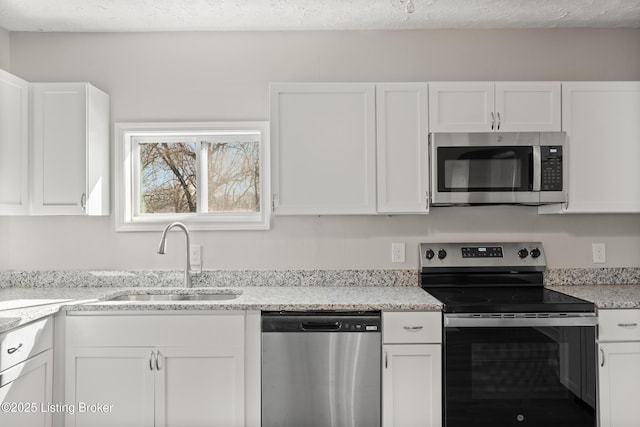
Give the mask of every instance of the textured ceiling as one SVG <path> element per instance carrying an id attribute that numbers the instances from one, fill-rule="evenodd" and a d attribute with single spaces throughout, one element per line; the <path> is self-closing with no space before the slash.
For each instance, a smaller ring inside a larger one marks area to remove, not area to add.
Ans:
<path id="1" fill-rule="evenodd" d="M 336 30 L 391 29 L 472 28 L 545 28 L 568 27 L 640 27 L 640 0 L 413 0 L 416 12 L 408 14 L 403 3 L 410 0 L 0 0 L 0 26 L 10 31 L 50 31 L 91 32 L 256 30 Z"/>

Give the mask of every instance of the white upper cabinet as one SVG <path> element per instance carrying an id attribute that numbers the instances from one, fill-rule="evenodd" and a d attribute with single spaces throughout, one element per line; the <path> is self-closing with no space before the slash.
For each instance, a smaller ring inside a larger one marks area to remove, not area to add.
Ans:
<path id="1" fill-rule="evenodd" d="M 640 82 L 563 82 L 563 129 L 568 134 L 568 203 L 562 207 L 562 212 L 573 213 L 640 213 Z M 553 207 L 541 209 L 544 213 Z"/>
<path id="2" fill-rule="evenodd" d="M 0 215 L 14 215 L 27 214 L 29 207 L 28 193 L 29 189 L 28 182 L 28 82 L 27 82 L 0 69 Z"/>
<path id="3" fill-rule="evenodd" d="M 282 215 L 319 214 L 370 214 L 376 212 L 375 99 L 375 85 L 371 83 L 279 83 L 270 85 L 270 105 L 271 117 L 274 202 L 274 213 Z"/>
<path id="4" fill-rule="evenodd" d="M 441 82 L 429 84 L 429 123 L 431 132 L 487 132 L 492 130 L 492 114 L 495 121 L 494 104 L 494 83 L 490 82 Z"/>
<path id="5" fill-rule="evenodd" d="M 109 215 L 109 96 L 88 83 L 36 83 L 32 85 L 33 131 L 33 173 L 31 213 L 37 215 Z"/>
<path id="6" fill-rule="evenodd" d="M 561 84 L 556 82 L 438 82 L 429 84 L 429 124 L 431 132 L 544 132 L 561 130 Z"/>
<path id="7" fill-rule="evenodd" d="M 561 130 L 561 84 L 557 82 L 498 82 L 495 86 L 495 96 L 496 130 L 503 132 L 549 132 Z"/>
<path id="8" fill-rule="evenodd" d="M 377 173 L 377 210 L 381 213 L 428 213 L 429 164 L 428 159 L 428 91 L 426 83 L 384 83 L 376 85 L 376 117 Z"/>

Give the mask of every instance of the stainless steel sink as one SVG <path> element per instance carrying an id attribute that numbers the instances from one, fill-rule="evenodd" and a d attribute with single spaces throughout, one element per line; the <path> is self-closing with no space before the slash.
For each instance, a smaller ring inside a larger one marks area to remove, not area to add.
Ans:
<path id="1" fill-rule="evenodd" d="M 157 301 L 161 302 L 166 301 L 214 301 L 231 300 L 240 296 L 240 293 L 197 293 L 175 294 L 168 293 L 164 294 L 148 294 L 126 294 L 110 298 L 106 301 Z"/>

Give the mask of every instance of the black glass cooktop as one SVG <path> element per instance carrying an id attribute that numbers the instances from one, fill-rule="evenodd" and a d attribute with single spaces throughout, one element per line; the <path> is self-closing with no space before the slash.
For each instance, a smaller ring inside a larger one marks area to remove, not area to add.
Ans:
<path id="1" fill-rule="evenodd" d="M 518 286 L 509 287 L 499 286 L 474 286 L 472 287 L 449 287 L 423 288 L 429 293 L 444 304 L 443 312 L 450 313 L 531 313 L 594 312 L 595 308 L 593 303 L 539 286 L 528 286 L 524 287 Z"/>

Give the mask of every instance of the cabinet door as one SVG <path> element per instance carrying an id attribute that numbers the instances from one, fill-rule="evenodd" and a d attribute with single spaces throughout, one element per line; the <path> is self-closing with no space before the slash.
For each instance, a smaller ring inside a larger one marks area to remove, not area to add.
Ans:
<path id="1" fill-rule="evenodd" d="M 52 372 L 53 350 L 48 350 L 30 359 L 4 371 L 0 375 L 0 402 L 3 406 L 0 412 L 0 426 L 23 427 L 48 427 L 52 425 L 52 413 L 56 408 L 50 410 L 49 406 L 52 402 Z"/>
<path id="2" fill-rule="evenodd" d="M 600 412 L 600 427 L 634 427 L 638 425 L 638 396 L 640 392 L 640 342 L 630 342 L 626 343 L 600 343 L 599 392 Z"/>
<path id="3" fill-rule="evenodd" d="M 87 83 L 33 83 L 33 194 L 32 213 L 38 215 L 107 215 L 109 211 L 109 184 L 108 96 Z"/>
<path id="4" fill-rule="evenodd" d="M 291 83 L 287 84 L 272 84 L 270 88 L 270 105 L 273 157 L 274 213 L 284 215 L 311 214 L 359 214 L 376 213 L 375 176 L 375 85 L 367 83 L 323 83 L 317 84 Z"/>
<path id="5" fill-rule="evenodd" d="M 428 157 L 428 124 L 427 85 L 423 83 L 388 83 L 376 85 L 377 194 L 378 213 L 424 213 L 428 211 L 429 166 Z"/>
<path id="6" fill-rule="evenodd" d="M 28 83 L 0 69 L 0 210 L 0 214 L 15 215 L 28 213 L 29 204 L 28 193 Z"/>
<path id="7" fill-rule="evenodd" d="M 173 348 L 169 347 L 157 349 L 158 367 L 156 374 L 156 399 L 155 418 L 157 427 L 236 427 L 244 426 L 244 370 L 243 341 L 239 340 L 238 344 L 221 347 L 189 348 Z"/>
<path id="8" fill-rule="evenodd" d="M 86 195 L 86 96 L 85 85 L 72 84 L 38 84 L 33 87 L 34 153 L 34 199 L 33 214 L 84 214 L 83 199 Z"/>
<path id="9" fill-rule="evenodd" d="M 383 427 L 440 427 L 442 423 L 442 414 L 441 345 L 415 345 L 400 344 L 396 345 L 384 345 L 383 369 L 382 406 Z"/>
<path id="10" fill-rule="evenodd" d="M 429 84 L 429 124 L 431 132 L 490 132 L 495 130 L 496 123 L 494 99 L 494 82 L 438 82 Z"/>
<path id="11" fill-rule="evenodd" d="M 573 213 L 640 213 L 640 109 L 640 82 L 575 82 L 563 84 L 563 129 L 568 133 L 568 167 L 569 179 L 568 204 L 563 211 Z"/>
<path id="12" fill-rule="evenodd" d="M 67 404 L 74 405 L 76 412 L 65 416 L 65 425 L 70 427 L 113 426 L 150 427 L 154 425 L 154 379 L 155 369 L 152 348 L 102 347 L 67 348 L 65 380 L 66 391 L 65 398 Z M 109 406 L 109 410 L 102 412 L 80 412 L 80 403 L 98 403 Z"/>
<path id="13" fill-rule="evenodd" d="M 505 132 L 545 132 L 561 130 L 561 84 L 557 82 L 497 82 L 495 88 L 496 131 Z"/>

